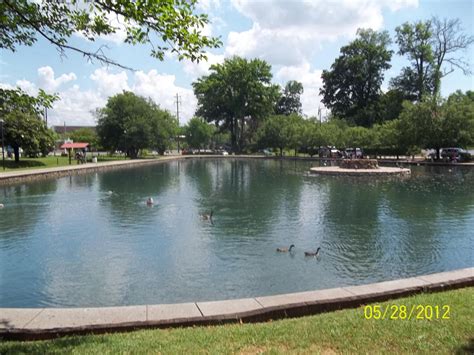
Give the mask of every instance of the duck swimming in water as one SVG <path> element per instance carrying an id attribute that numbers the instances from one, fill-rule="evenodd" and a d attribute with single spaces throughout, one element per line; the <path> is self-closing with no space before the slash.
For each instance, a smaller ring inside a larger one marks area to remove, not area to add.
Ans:
<path id="1" fill-rule="evenodd" d="M 277 248 L 276 251 L 279 252 L 291 252 L 292 248 L 296 247 L 294 246 L 296 245 L 292 244 L 288 247 L 290 248 Z"/>
<path id="2" fill-rule="evenodd" d="M 4 204 L 1 204 L 0 202 L 0 209 L 3 208 L 4 208 Z"/>
<path id="3" fill-rule="evenodd" d="M 154 201 L 152 197 L 150 197 L 146 200 L 146 204 L 149 206 L 152 206 L 154 203 Z"/>
<path id="4" fill-rule="evenodd" d="M 304 253 L 306 257 L 307 256 L 311 256 L 315 257 L 318 256 L 319 252 L 321 248 L 319 246 L 316 251 L 317 252 L 306 252 Z"/>
<path id="5" fill-rule="evenodd" d="M 202 214 L 201 217 L 203 220 L 207 220 L 212 222 L 213 212 L 213 210 L 211 210 L 210 214 Z"/>

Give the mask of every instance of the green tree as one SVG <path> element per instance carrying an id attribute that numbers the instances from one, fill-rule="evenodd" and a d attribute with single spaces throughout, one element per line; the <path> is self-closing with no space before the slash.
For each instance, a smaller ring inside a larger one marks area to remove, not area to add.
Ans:
<path id="1" fill-rule="evenodd" d="M 404 102 L 404 108 L 400 116 L 400 128 L 403 140 L 407 146 L 412 147 L 428 148 L 437 150 L 437 157 L 439 160 L 441 147 L 459 146 L 463 147 L 474 143 L 474 95 L 470 90 L 465 94 L 458 92 L 454 93 L 444 102 L 438 102 L 435 98 L 428 97 L 416 104 L 408 102 Z"/>
<path id="2" fill-rule="evenodd" d="M 474 41 L 474 36 L 469 36 L 463 33 L 459 19 L 445 19 L 441 20 L 435 16 L 431 20 L 406 23 L 396 28 L 396 41 L 399 47 L 398 54 L 407 56 L 412 65 L 404 68 L 399 76 L 391 80 L 391 87 L 396 88 L 404 92 L 406 99 L 420 101 L 424 95 L 439 96 L 442 78 L 451 73 L 456 69 L 461 69 L 465 75 L 470 74 L 469 64 L 458 53 L 467 49 Z M 449 69 L 445 68 L 445 64 L 449 64 Z"/>
<path id="3" fill-rule="evenodd" d="M 158 148 L 162 153 L 169 142 L 175 135 L 176 120 L 168 113 L 162 110 L 154 103 L 149 99 L 138 96 L 131 92 L 124 92 L 110 97 L 105 107 L 97 111 L 98 121 L 97 130 L 100 144 L 106 149 L 113 151 L 119 150 L 125 152 L 128 157 L 137 158 L 140 150 L 147 148 Z"/>
<path id="4" fill-rule="evenodd" d="M 53 1 L 3 0 L 0 5 L 0 48 L 15 51 L 19 45 L 31 46 L 37 41 L 37 37 L 42 37 L 58 49 L 63 57 L 67 51 L 79 52 L 88 59 L 123 67 L 120 63 L 106 56 L 102 46 L 98 50 L 90 51 L 77 47 L 70 38 L 77 32 L 91 41 L 95 41 L 97 36 L 114 34 L 121 29 L 109 20 L 116 18 L 126 33 L 125 44 L 150 44 L 152 56 L 162 61 L 166 52 L 176 53 L 179 59 L 187 58 L 193 61 L 198 61 L 206 58 L 204 51 L 207 47 L 217 47 L 221 45 L 219 39 L 202 35 L 202 29 L 209 21 L 206 14 L 195 14 L 195 5 L 198 0 L 176 0 L 142 1 L 123 0 L 119 1 L 102 0 L 90 1 Z"/>
<path id="5" fill-rule="evenodd" d="M 301 116 L 302 112 L 301 95 L 304 90 L 303 86 L 300 82 L 296 81 L 289 81 L 285 86 L 277 103 L 275 110 L 275 114 L 289 115 L 293 113 L 300 114 Z"/>
<path id="6" fill-rule="evenodd" d="M 48 95 L 42 89 L 37 96 L 31 96 L 23 92 L 20 88 L 16 89 L 0 89 L 0 116 L 5 118 L 4 129 L 5 143 L 14 149 L 15 162 L 19 162 L 20 156 L 20 147 L 24 150 L 27 155 L 36 156 L 40 153 L 46 155 L 54 146 L 55 134 L 47 128 L 41 118 L 44 108 L 51 108 L 54 101 L 58 99 L 58 95 Z"/>
<path id="7" fill-rule="evenodd" d="M 55 135 L 53 131 L 47 128 L 44 122 L 35 115 L 30 112 L 24 112 L 17 110 L 15 110 L 5 115 L 4 132 L 5 144 L 10 145 L 13 149 L 15 158 L 15 162 L 19 163 L 20 157 L 20 148 L 23 148 L 24 154 L 30 157 L 37 157 L 41 153 L 45 156 L 54 148 L 55 140 Z"/>
<path id="8" fill-rule="evenodd" d="M 72 133 L 71 131 L 70 138 L 75 142 L 82 142 L 89 143 L 89 149 L 97 149 L 99 145 L 99 138 L 96 131 L 94 129 L 85 127 L 86 128 L 81 128 L 73 131 Z"/>
<path id="9" fill-rule="evenodd" d="M 152 130 L 152 140 L 150 148 L 157 150 L 159 154 L 163 155 L 166 150 L 170 148 L 173 144 L 175 140 L 179 130 L 177 121 L 175 116 L 171 115 L 168 111 L 160 109 L 158 105 L 152 104 L 154 113 L 153 118 L 150 123 Z"/>
<path id="10" fill-rule="evenodd" d="M 278 149 L 280 150 L 280 156 L 283 156 L 283 148 L 296 148 L 299 144 L 300 132 L 299 127 L 301 124 L 302 118 L 294 113 L 290 115 L 273 115 L 267 118 L 258 131 L 257 136 L 257 143 L 260 148 L 266 148 L 268 147 Z"/>
<path id="11" fill-rule="evenodd" d="M 353 123 L 367 127 L 373 124 L 374 118 L 370 109 L 372 105 L 376 103 L 380 95 L 380 88 L 384 78 L 384 71 L 391 67 L 390 63 L 392 51 L 387 48 L 390 43 L 388 32 L 377 32 L 370 29 L 358 29 L 357 38 L 348 45 L 341 48 L 341 54 L 332 65 L 330 70 L 324 70 L 322 75 L 323 83 L 320 93 L 323 97 L 322 101 L 326 107 L 330 108 L 333 114 Z"/>
<path id="12" fill-rule="evenodd" d="M 278 86 L 271 84 L 271 66 L 264 61 L 257 59 L 249 60 L 238 57 L 234 57 L 226 60 L 223 64 L 212 65 L 210 69 L 211 74 L 203 77 L 193 83 L 194 92 L 198 101 L 197 115 L 210 122 L 215 122 L 221 131 L 225 130 L 230 131 L 232 150 L 240 153 L 247 143 L 251 141 L 254 134 L 263 119 L 272 113 L 278 96 Z"/>
<path id="13" fill-rule="evenodd" d="M 400 26 L 396 27 L 396 42 L 399 47 L 398 55 L 407 56 L 411 63 L 411 67 L 403 67 L 401 75 L 391 80 L 391 86 L 400 90 L 405 93 L 405 98 L 412 101 L 416 100 L 420 101 L 424 95 L 432 93 L 433 89 L 433 68 L 434 54 L 431 46 L 432 32 L 432 28 L 431 21 L 419 21 L 412 24 L 407 22 Z"/>
<path id="14" fill-rule="evenodd" d="M 211 139 L 215 131 L 215 126 L 212 125 L 206 122 L 201 118 L 197 117 L 193 117 L 188 123 L 185 128 L 186 141 L 189 147 L 196 149 L 200 149 L 208 147 L 211 141 Z"/>

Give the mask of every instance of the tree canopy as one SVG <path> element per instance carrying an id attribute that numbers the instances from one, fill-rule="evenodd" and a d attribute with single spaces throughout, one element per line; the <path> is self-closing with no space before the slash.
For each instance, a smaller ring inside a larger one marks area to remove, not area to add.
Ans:
<path id="1" fill-rule="evenodd" d="M 323 97 L 322 101 L 326 107 L 330 108 L 333 114 L 358 125 L 369 126 L 373 123 L 373 118 L 369 110 L 378 99 L 381 93 L 380 88 L 384 78 L 384 71 L 391 67 L 390 63 L 392 51 L 387 48 L 390 43 L 388 32 L 377 32 L 370 29 L 358 29 L 357 38 L 346 46 L 341 48 L 341 54 L 332 65 L 330 70 L 324 70 L 322 75 L 323 83 L 320 93 Z"/>
<path id="2" fill-rule="evenodd" d="M 110 97 L 105 107 L 97 111 L 98 117 L 97 131 L 101 145 L 106 149 L 113 151 L 119 150 L 123 152 L 128 156 L 132 158 L 137 158 L 140 150 L 147 148 L 151 148 L 158 149 L 162 154 L 176 134 L 177 126 L 176 119 L 166 111 L 162 110 L 154 103 L 149 99 L 138 96 L 131 92 L 124 92 Z"/>
<path id="3" fill-rule="evenodd" d="M 300 114 L 301 116 L 302 112 L 301 95 L 304 90 L 303 86 L 300 82 L 292 80 L 287 83 L 282 91 L 281 96 L 278 101 L 275 111 L 276 114 L 289 115 L 293 113 Z"/>
<path id="4" fill-rule="evenodd" d="M 205 148 L 209 146 L 212 137 L 216 127 L 208 123 L 201 118 L 195 117 L 189 121 L 185 127 L 186 142 L 190 148 L 199 149 Z"/>
<path id="5" fill-rule="evenodd" d="M 411 23 L 407 22 L 396 28 L 396 41 L 399 47 L 398 54 L 407 56 L 412 65 L 403 68 L 401 74 L 391 80 L 391 86 L 404 92 L 406 99 L 421 101 L 424 95 L 431 95 L 438 96 L 440 92 L 441 79 L 459 68 L 466 75 L 471 73 L 468 62 L 458 53 L 465 50 L 474 43 L 474 36 L 469 36 L 463 33 L 459 19 L 441 19 L 434 17 L 429 20 Z M 444 66 L 449 63 L 449 69 Z"/>
<path id="6" fill-rule="evenodd" d="M 54 147 L 55 139 L 55 135 L 53 131 L 47 128 L 41 116 L 45 107 L 51 108 L 54 101 L 58 99 L 58 95 L 48 95 L 42 89 L 37 96 L 32 96 L 25 93 L 20 88 L 15 89 L 0 89 L 0 117 L 4 118 L 4 132 L 5 144 L 11 146 L 14 152 L 16 162 L 19 162 L 20 156 L 20 148 L 22 148 L 27 155 L 35 157 L 41 154 L 45 155 L 51 151 Z"/>
<path id="7" fill-rule="evenodd" d="M 40 36 L 56 47 L 63 56 L 68 50 L 80 53 L 90 60 L 96 60 L 104 64 L 110 64 L 123 67 L 120 63 L 108 57 L 104 52 L 103 47 L 99 47 L 95 52 L 75 46 L 70 40 L 73 34 L 78 34 L 94 42 L 98 36 L 114 34 L 121 30 L 126 32 L 125 44 L 149 44 L 151 48 L 151 56 L 163 61 L 166 52 L 176 53 L 180 60 L 186 58 L 196 62 L 205 59 L 205 49 L 219 47 L 221 44 L 220 39 L 203 35 L 202 28 L 210 22 L 206 14 L 195 14 L 196 0 L 178 0 L 138 1 L 126 0 L 116 1 L 106 0 L 84 1 L 77 0 L 63 1 L 56 0 L 52 1 L 4 0 L 0 3 L 0 48 L 15 51 L 19 45 L 32 46 Z M 119 24 L 114 25 L 115 18 Z"/>
<path id="8" fill-rule="evenodd" d="M 272 113 L 278 96 L 278 86 L 271 84 L 272 75 L 270 65 L 259 59 L 248 60 L 240 57 L 234 57 L 225 60 L 223 64 L 217 64 L 210 67 L 211 74 L 200 78 L 193 84 L 194 92 L 198 100 L 197 115 L 202 117 L 209 122 L 213 122 L 223 130 L 229 131 L 231 135 L 231 143 L 233 151 L 241 152 L 246 143 L 250 141 L 259 125 L 265 117 Z"/>

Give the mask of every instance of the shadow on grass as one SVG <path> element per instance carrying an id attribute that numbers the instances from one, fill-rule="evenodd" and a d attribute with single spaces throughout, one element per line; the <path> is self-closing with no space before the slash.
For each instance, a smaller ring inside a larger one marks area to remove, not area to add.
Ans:
<path id="1" fill-rule="evenodd" d="M 30 168 L 39 167 L 43 167 L 47 166 L 44 162 L 35 160 L 21 160 L 18 162 L 13 161 L 15 160 L 5 160 L 5 167 L 8 169 L 13 169 L 11 170 L 18 169 Z"/>
<path id="2" fill-rule="evenodd" d="M 463 354 L 474 354 L 474 338 L 470 338 L 469 341 L 458 349 L 457 348 L 456 354 L 460 355 Z"/>
<path id="3" fill-rule="evenodd" d="M 94 347 L 99 345 L 102 343 L 108 343 L 109 341 L 106 336 L 98 336 L 86 335 L 84 336 L 73 336 L 44 341 L 28 341 L 24 342 L 12 341 L 4 341 L 0 349 L 0 353 L 5 354 L 45 354 L 54 352 L 55 353 L 70 353 L 75 349 L 83 345 L 87 347 L 88 345 Z"/>

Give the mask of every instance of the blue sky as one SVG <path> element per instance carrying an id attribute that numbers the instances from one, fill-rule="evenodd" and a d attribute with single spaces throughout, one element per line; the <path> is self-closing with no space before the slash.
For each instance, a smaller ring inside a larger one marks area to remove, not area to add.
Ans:
<path id="1" fill-rule="evenodd" d="M 122 33 L 90 43 L 75 34 L 71 39 L 72 45 L 92 50 L 102 44 L 109 46 L 105 53 L 125 65 L 135 68 L 135 72 L 88 62 L 82 56 L 70 52 L 62 59 L 55 48 L 41 38 L 33 47 L 20 47 L 16 52 L 0 51 L 0 85 L 4 87 L 19 86 L 33 95 L 40 88 L 59 93 L 61 98 L 49 113 L 49 124 L 95 125 L 93 111 L 104 106 L 108 97 L 124 90 L 130 90 L 140 95 L 150 97 L 164 108 L 175 112 L 174 96 L 179 92 L 182 102 L 180 115 L 182 125 L 192 116 L 196 107 L 196 100 L 192 91 L 191 83 L 208 72 L 208 65 L 221 62 L 227 57 L 237 55 L 249 58 L 257 57 L 265 60 L 271 64 L 275 83 L 283 84 L 289 80 L 297 80 L 303 83 L 305 91 L 302 98 L 304 114 L 314 116 L 321 105 L 318 93 L 322 84 L 320 76 L 323 69 L 328 69 L 338 55 L 340 48 L 354 38 L 357 28 L 372 28 L 376 30 L 388 30 L 393 39 L 395 27 L 403 23 L 427 19 L 434 15 L 443 18 L 459 18 L 466 34 L 474 35 L 474 2 L 470 0 L 377 0 L 342 0 L 338 1 L 308 0 L 202 0 L 198 6 L 198 11 L 208 13 L 212 23 L 204 29 L 205 33 L 221 37 L 223 47 L 208 52 L 209 61 L 198 65 L 187 61 L 180 62 L 168 55 L 163 63 L 150 57 L 148 46 L 131 46 L 120 43 L 123 38 Z M 445 97 L 457 89 L 474 91 L 473 76 L 465 76 L 458 70 L 442 80 L 442 93 Z M 388 80 L 398 74 L 403 66 L 408 65 L 408 60 L 395 54 L 392 59 L 392 68 L 385 73 L 384 90 L 388 85 Z M 469 60 L 473 69 L 474 47 L 467 52 L 459 53 Z M 394 43 L 391 48 L 396 52 L 397 48 Z"/>

